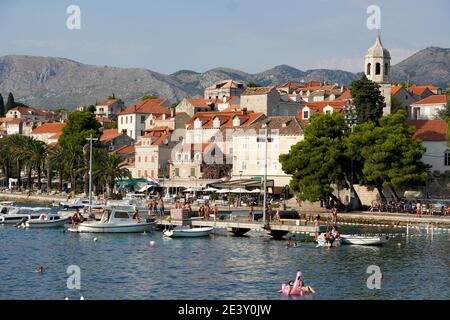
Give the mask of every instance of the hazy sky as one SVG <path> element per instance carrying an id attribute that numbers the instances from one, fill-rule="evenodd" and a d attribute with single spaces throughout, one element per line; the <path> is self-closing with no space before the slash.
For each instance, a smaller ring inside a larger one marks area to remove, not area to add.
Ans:
<path id="1" fill-rule="evenodd" d="M 428 46 L 450 47 L 450 0 L 391 0 L 387 1 L 375 0 L 308 1 L 296 0 L 273 1 L 259 0 L 137 0 L 118 1 L 106 0 L 41 0 L 37 1 L 21 0 L 0 0 L 0 55 L 11 54 L 21 54 L 63 57 L 89 64 L 125 67 L 143 67 L 164 73 L 170 73 L 183 69 L 188 69 L 202 72 L 215 67 L 230 67 L 253 73 L 263 71 L 276 65 L 287 64 L 300 69 L 327 68 L 361 71 L 365 52 L 374 42 L 377 32 L 366 27 L 367 14 L 366 10 L 369 5 L 378 4 L 381 9 L 382 42 L 390 51 L 395 63 Z M 81 7 L 81 30 L 70 30 L 66 27 L 67 7 L 73 4 Z"/>

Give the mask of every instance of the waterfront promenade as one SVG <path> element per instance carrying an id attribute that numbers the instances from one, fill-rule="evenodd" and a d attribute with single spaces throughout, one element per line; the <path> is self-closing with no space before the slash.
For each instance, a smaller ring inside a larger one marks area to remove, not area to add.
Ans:
<path id="1" fill-rule="evenodd" d="M 427 224 L 445 227 L 450 227 L 450 216 L 435 216 L 423 215 L 417 218 L 415 214 L 380 212 L 355 211 L 353 212 L 338 212 L 338 222 L 352 223 L 369 224 L 398 225 L 406 226 L 408 224 Z M 70 195 L 54 195 L 42 194 L 12 193 L 0 193 L 0 201 L 9 201 L 29 203 L 44 204 L 58 203 L 62 201 L 67 201 Z M 311 225 L 310 219 L 319 213 L 322 218 L 322 224 L 326 226 L 327 222 L 332 220 L 328 213 L 323 210 L 319 212 L 307 210 L 303 210 L 300 208 L 296 210 L 299 211 L 302 217 L 302 221 L 308 220 L 308 225 Z M 219 207 L 220 211 L 246 210 L 246 208 L 235 208 L 226 206 L 224 207 Z M 166 205 L 166 209 L 171 209 L 171 205 Z"/>

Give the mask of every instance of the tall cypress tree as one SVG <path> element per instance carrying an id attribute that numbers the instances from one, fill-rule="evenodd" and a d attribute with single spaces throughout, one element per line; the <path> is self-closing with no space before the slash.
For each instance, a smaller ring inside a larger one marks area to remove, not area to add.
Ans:
<path id="1" fill-rule="evenodd" d="M 8 99 L 6 105 L 5 112 L 7 112 L 11 109 L 13 109 L 16 105 L 15 103 L 13 94 L 10 92 L 8 96 Z"/>
<path id="2" fill-rule="evenodd" d="M 4 117 L 5 115 L 5 108 L 3 96 L 0 93 L 0 117 Z"/>

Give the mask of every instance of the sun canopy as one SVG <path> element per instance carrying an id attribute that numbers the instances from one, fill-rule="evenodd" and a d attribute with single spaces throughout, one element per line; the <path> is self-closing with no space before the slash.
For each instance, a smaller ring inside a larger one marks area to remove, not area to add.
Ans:
<path id="1" fill-rule="evenodd" d="M 250 193 L 256 194 L 261 193 L 261 190 L 257 188 L 258 189 L 255 189 L 248 192 Z"/>
<path id="2" fill-rule="evenodd" d="M 216 193 L 225 194 L 223 193 L 228 193 L 231 191 L 228 189 L 218 189 L 220 190 L 216 191 Z"/>
<path id="3" fill-rule="evenodd" d="M 249 191 L 245 189 L 241 188 L 237 188 L 232 190 L 231 189 L 231 193 L 249 193 Z"/>
<path id="4" fill-rule="evenodd" d="M 220 189 L 218 189 L 212 187 L 208 188 L 201 191 L 208 192 L 215 192 L 219 190 Z"/>

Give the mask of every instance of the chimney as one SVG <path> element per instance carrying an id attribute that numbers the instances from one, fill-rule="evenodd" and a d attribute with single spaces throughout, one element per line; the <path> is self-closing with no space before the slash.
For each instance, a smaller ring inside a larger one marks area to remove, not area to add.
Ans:
<path id="1" fill-rule="evenodd" d="M 175 117 L 176 113 L 176 109 L 175 107 L 171 107 L 170 110 L 170 117 L 173 118 Z"/>
<path id="2" fill-rule="evenodd" d="M 247 108 L 243 108 L 242 113 L 243 111 L 243 115 L 247 115 Z"/>

